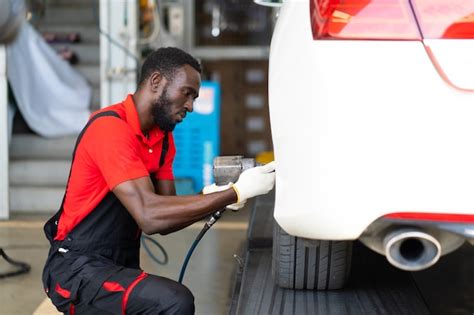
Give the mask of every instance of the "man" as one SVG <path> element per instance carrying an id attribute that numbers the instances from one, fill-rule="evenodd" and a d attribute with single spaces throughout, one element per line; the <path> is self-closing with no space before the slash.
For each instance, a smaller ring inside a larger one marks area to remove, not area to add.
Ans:
<path id="1" fill-rule="evenodd" d="M 121 103 L 105 108 L 92 116 L 77 141 L 67 188 L 61 209 L 45 226 L 45 231 L 52 244 L 43 274 L 43 282 L 46 291 L 58 310 L 70 314 L 194 314 L 194 299 L 188 288 L 169 279 L 147 274 L 139 269 L 139 249 L 141 232 L 165 234 L 179 230 L 230 204 L 235 208 L 240 208 L 247 199 L 270 191 L 274 185 L 274 165 L 270 164 L 245 171 L 234 185 L 227 187 L 210 186 L 205 189 L 208 194 L 191 196 L 175 196 L 172 168 L 175 149 L 171 131 L 193 108 L 193 102 L 198 96 L 201 69 L 199 63 L 188 54 L 176 48 L 161 48 L 151 54 L 144 62 L 138 89 Z"/>

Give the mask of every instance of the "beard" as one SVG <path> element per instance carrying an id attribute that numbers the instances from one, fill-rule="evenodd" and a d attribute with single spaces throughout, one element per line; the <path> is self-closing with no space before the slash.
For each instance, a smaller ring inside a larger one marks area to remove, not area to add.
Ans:
<path id="1" fill-rule="evenodd" d="M 164 131 L 168 132 L 173 131 L 177 123 L 173 121 L 171 111 L 171 107 L 172 103 L 169 98 L 167 93 L 167 89 L 165 88 L 162 94 L 156 102 L 152 106 L 151 112 L 154 123 L 158 126 Z"/>

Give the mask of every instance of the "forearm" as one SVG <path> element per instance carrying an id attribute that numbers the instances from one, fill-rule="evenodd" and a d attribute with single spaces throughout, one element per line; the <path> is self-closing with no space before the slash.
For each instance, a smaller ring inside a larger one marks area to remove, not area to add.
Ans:
<path id="1" fill-rule="evenodd" d="M 214 212 L 238 201 L 237 191 L 242 202 L 250 198 L 267 193 L 273 188 L 275 180 L 275 163 L 271 162 L 263 166 L 257 167 L 244 171 L 240 176 L 238 181 L 230 188 L 223 191 L 204 195 L 184 196 L 159 195 L 161 191 L 171 195 L 174 191 L 174 182 L 165 180 L 159 187 L 155 188 L 150 178 L 146 176 L 126 181 L 115 186 L 112 190 L 119 200 L 128 210 L 142 230 L 147 234 L 161 233 L 166 234 L 183 228 L 209 215 Z"/>
<path id="2" fill-rule="evenodd" d="M 158 195 L 165 196 L 175 196 L 176 192 L 174 180 L 157 180 L 156 184 L 155 185 L 155 190 Z"/>
<path id="3" fill-rule="evenodd" d="M 121 183 L 112 190 L 120 201 L 127 209 L 133 217 L 141 229 L 147 234 L 156 234 L 154 233 L 166 234 L 178 230 L 187 226 L 228 205 L 237 202 L 237 196 L 233 188 L 224 191 L 205 195 L 179 196 L 169 196 L 157 194 L 149 177 L 143 177 Z"/>
<path id="4" fill-rule="evenodd" d="M 236 201 L 237 197 L 233 189 L 229 189 L 221 192 L 205 195 L 181 196 L 162 196 L 154 194 L 147 197 L 144 203 L 143 213 L 142 228 L 147 234 L 155 234 L 153 233 L 167 234 L 181 229 L 195 222 Z"/>

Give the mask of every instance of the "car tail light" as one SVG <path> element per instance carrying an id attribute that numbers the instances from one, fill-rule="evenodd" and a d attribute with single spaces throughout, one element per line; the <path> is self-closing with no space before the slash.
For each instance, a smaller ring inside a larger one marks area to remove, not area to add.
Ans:
<path id="1" fill-rule="evenodd" d="M 376 39 L 409 40 L 420 40 L 421 37 L 409 0 L 310 0 L 311 21 L 313 34 L 313 39 Z"/>
<path id="2" fill-rule="evenodd" d="M 433 39 L 443 38 L 450 39 L 474 39 L 474 1 L 470 0 L 310 0 L 311 23 L 314 39 L 351 39 L 418 40 L 422 38 Z"/>
<path id="3" fill-rule="evenodd" d="M 444 38 L 449 39 L 470 39 L 474 38 L 474 1 L 470 0 L 412 0 L 413 7 L 423 35 L 423 38 L 432 39 Z"/>

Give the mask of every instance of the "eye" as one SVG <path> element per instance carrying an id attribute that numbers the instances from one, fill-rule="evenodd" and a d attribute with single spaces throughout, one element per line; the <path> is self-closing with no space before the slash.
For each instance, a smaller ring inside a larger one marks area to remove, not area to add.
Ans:
<path id="1" fill-rule="evenodd" d="M 198 97 L 197 93 L 194 92 L 196 91 L 186 89 L 184 91 L 183 89 L 183 94 L 186 98 L 190 98 L 190 96 L 193 100 L 193 101 Z"/>

